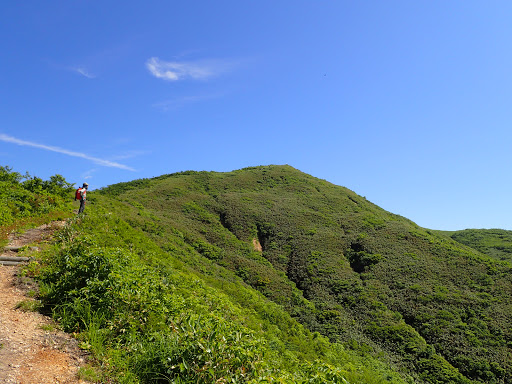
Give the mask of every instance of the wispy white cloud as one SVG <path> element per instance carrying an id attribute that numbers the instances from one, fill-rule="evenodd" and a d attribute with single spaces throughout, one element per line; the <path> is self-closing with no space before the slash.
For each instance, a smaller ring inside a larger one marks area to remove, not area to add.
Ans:
<path id="1" fill-rule="evenodd" d="M 89 72 L 86 68 L 82 67 L 75 67 L 70 69 L 73 70 L 73 71 L 87 78 L 92 79 L 96 78 L 96 75 L 93 74 Z"/>
<path id="2" fill-rule="evenodd" d="M 93 178 L 93 174 L 98 170 L 96 169 L 92 169 L 85 172 L 81 175 L 83 180 L 88 180 L 92 178 Z"/>
<path id="3" fill-rule="evenodd" d="M 153 57 L 146 61 L 146 67 L 152 75 L 158 78 L 170 81 L 175 81 L 187 79 L 202 80 L 217 76 L 228 71 L 233 68 L 236 64 L 233 62 L 222 60 L 205 60 L 184 62 L 176 61 L 163 61 L 156 57 Z"/>
<path id="4" fill-rule="evenodd" d="M 72 72 L 87 78 L 89 79 L 93 79 L 97 77 L 96 74 L 93 73 L 87 68 L 83 65 L 67 65 L 53 61 L 49 59 L 45 59 L 47 60 L 44 60 L 50 68 L 57 70 L 62 71 Z"/>
<path id="5" fill-rule="evenodd" d="M 98 165 L 117 168 L 131 171 L 135 171 L 135 169 L 125 165 L 112 161 L 102 159 L 90 156 L 83 153 L 77 152 L 72 151 L 58 147 L 41 144 L 15 138 L 4 134 L 0 134 L 0 141 L 16 144 L 22 146 L 27 146 L 45 150 L 63 154 L 70 156 L 81 158 L 91 161 Z"/>

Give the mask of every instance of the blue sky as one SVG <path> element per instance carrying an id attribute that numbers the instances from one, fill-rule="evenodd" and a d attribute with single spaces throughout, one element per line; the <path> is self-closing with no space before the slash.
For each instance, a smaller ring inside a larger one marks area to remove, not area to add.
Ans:
<path id="1" fill-rule="evenodd" d="M 44 178 L 59 173 L 75 184 L 87 181 L 93 189 L 123 181 L 187 170 L 228 171 L 254 165 L 288 164 L 314 176 L 345 186 L 385 209 L 411 219 L 424 228 L 451 230 L 469 228 L 512 228 L 512 182 L 510 176 L 512 129 L 512 3 L 507 1 L 264 1 L 51 1 L 31 1 L 3 3 L 0 15 L 0 90 L 0 164 Z"/>

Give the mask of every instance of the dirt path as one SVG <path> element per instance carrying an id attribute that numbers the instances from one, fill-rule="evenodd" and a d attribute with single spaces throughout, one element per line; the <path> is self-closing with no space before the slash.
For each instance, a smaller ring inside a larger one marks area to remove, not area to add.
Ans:
<path id="1" fill-rule="evenodd" d="M 26 296 L 28 288 L 20 283 L 18 276 L 20 266 L 6 266 L 0 265 L 0 383 L 13 384 L 24 384 L 87 383 L 77 378 L 77 374 L 80 364 L 84 363 L 83 356 L 78 347 L 76 341 L 67 334 L 57 331 L 51 319 L 36 312 L 26 312 L 15 308 L 19 302 L 33 300 Z M 22 234 L 10 235 L 9 246 L 20 246 L 42 242 L 50 238 L 52 234 L 64 222 L 58 222 L 29 230 Z M 2 256 L 13 256 L 13 252 L 2 252 Z"/>

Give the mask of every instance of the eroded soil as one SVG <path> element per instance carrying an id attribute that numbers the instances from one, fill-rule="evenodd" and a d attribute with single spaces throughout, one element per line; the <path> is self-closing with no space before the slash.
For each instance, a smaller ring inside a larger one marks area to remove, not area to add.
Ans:
<path id="1" fill-rule="evenodd" d="M 24 283 L 19 277 L 20 266 L 6 266 L 0 265 L 0 383 L 15 384 L 70 383 L 86 383 L 78 379 L 77 375 L 80 365 L 84 364 L 84 355 L 78 347 L 75 339 L 64 333 L 57 330 L 51 319 L 37 312 L 25 311 L 15 308 L 22 301 L 28 302 L 32 300 L 27 294 L 31 287 Z M 65 224 L 63 221 L 28 230 L 20 234 L 12 234 L 9 239 L 9 246 L 36 245 L 49 239 L 54 231 Z M 2 252 L 2 256 L 14 256 L 15 252 Z"/>

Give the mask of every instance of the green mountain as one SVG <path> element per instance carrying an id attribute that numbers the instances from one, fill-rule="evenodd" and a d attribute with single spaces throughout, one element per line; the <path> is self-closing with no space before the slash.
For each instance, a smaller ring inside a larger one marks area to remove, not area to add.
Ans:
<path id="1" fill-rule="evenodd" d="M 410 373 L 415 380 L 436 383 L 461 382 L 504 383 L 512 381 L 511 346 L 511 265 L 464 246 L 451 239 L 419 227 L 409 220 L 385 211 L 349 190 L 305 174 L 289 166 L 262 166 L 226 173 L 204 172 L 185 172 L 110 186 L 101 191 L 101 205 L 111 200 L 124 203 L 126 211 L 124 218 L 132 227 L 140 229 L 163 249 L 194 268 L 214 274 L 223 269 L 231 271 L 283 308 L 308 329 L 355 350 L 383 356 L 397 370 Z M 175 247 L 179 238 L 196 251 L 192 254 L 180 254 Z M 128 214 L 129 207 L 137 209 L 137 215 Z M 211 261 L 221 269 L 214 269 L 205 260 Z"/>
<path id="2" fill-rule="evenodd" d="M 189 171 L 113 185 L 91 194 L 91 202 L 84 215 L 74 220 L 60 236 L 58 244 L 40 262 L 41 299 L 67 331 L 80 332 L 84 347 L 92 351 L 105 373 L 120 382 L 164 382 L 399 383 L 512 383 L 511 263 L 498 259 L 473 243 L 465 245 L 454 235 L 425 229 L 404 218 L 385 211 L 350 190 L 313 177 L 288 166 L 260 166 L 225 173 Z"/>

